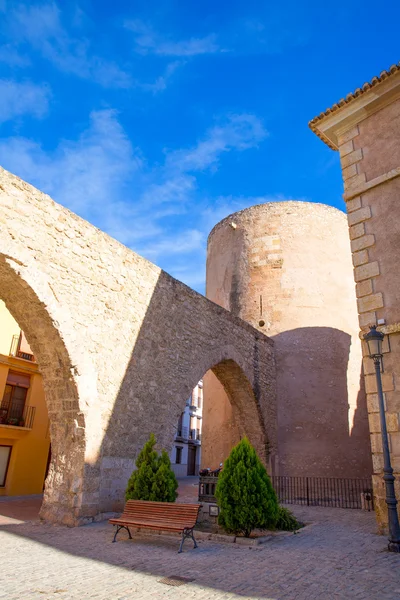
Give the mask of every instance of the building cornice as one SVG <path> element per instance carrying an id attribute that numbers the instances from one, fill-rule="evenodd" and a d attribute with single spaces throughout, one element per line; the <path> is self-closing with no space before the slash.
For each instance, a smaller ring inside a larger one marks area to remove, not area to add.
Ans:
<path id="1" fill-rule="evenodd" d="M 314 133 L 332 149 L 337 150 L 339 137 L 364 119 L 400 97 L 400 62 L 386 71 L 382 71 L 380 75 L 348 95 L 309 122 L 309 126 Z"/>

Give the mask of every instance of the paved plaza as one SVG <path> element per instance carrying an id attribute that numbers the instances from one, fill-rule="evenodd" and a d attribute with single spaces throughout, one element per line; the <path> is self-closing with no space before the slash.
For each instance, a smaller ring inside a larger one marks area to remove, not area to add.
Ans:
<path id="1" fill-rule="evenodd" d="M 122 531 L 118 543 L 112 544 L 113 527 L 104 522 L 71 529 L 41 523 L 38 519 L 25 521 L 7 518 L 0 527 L 0 544 L 2 560 L 0 598 L 6 600 L 76 600 L 80 599 L 115 600 L 162 598 L 216 600 L 255 598 L 277 600 L 349 599 L 400 600 L 400 556 L 386 552 L 386 539 L 376 535 L 374 514 L 356 510 L 292 507 L 296 515 L 308 524 L 299 534 L 274 537 L 264 545 L 251 547 L 200 540 L 197 551 L 186 541 L 184 554 L 177 555 L 178 538 L 142 534 L 130 542 Z M 163 577 L 184 577 L 193 580 L 179 587 L 173 587 L 160 582 Z M 191 490 L 187 488 L 187 500 Z"/>

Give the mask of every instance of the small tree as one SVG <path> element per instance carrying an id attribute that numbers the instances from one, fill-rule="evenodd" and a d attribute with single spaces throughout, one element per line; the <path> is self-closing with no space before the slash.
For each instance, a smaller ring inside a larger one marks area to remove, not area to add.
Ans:
<path id="1" fill-rule="evenodd" d="M 220 511 L 218 522 L 226 531 L 237 534 L 241 533 L 248 537 L 253 529 L 266 529 L 274 526 L 278 518 L 278 503 L 276 495 L 267 472 L 247 438 L 243 438 L 232 450 L 227 460 L 222 471 L 219 475 L 216 490 L 216 496 Z"/>
<path id="2" fill-rule="evenodd" d="M 177 495 L 176 491 L 178 484 L 175 475 L 170 467 L 170 461 L 167 453 L 163 450 L 160 457 L 154 449 L 156 442 L 153 432 L 142 449 L 136 461 L 136 468 L 129 479 L 125 495 L 126 500 L 134 499 L 167 502 L 175 502 Z"/>

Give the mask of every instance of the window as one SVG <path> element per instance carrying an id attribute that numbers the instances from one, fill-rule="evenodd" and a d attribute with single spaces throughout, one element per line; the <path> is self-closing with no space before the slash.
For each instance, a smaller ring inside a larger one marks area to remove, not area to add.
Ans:
<path id="1" fill-rule="evenodd" d="M 12 446 L 0 446 L 0 487 L 4 487 L 5 485 L 7 474 L 11 453 Z"/>
<path id="2" fill-rule="evenodd" d="M 23 417 L 27 394 L 29 388 L 30 380 L 29 376 L 11 371 L 9 371 L 3 397 L 0 406 L 0 423 L 14 425 L 19 423 Z"/>
<path id="3" fill-rule="evenodd" d="M 182 437 L 183 432 L 183 428 L 182 423 L 183 425 L 183 418 L 184 414 L 183 412 L 179 418 L 177 426 L 177 434 L 175 434 L 179 437 Z"/>
<path id="4" fill-rule="evenodd" d="M 198 408 L 200 409 L 202 407 L 203 397 L 203 389 L 202 387 L 198 387 Z"/>
<path id="5" fill-rule="evenodd" d="M 182 447 L 176 447 L 176 456 L 175 463 L 177 464 L 181 464 L 182 456 Z"/>

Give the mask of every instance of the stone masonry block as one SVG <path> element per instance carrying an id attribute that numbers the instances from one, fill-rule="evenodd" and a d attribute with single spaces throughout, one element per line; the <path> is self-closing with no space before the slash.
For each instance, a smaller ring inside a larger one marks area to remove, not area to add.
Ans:
<path id="1" fill-rule="evenodd" d="M 382 438 L 380 433 L 371 433 L 370 440 L 371 438 L 371 447 L 372 453 L 382 453 L 383 450 L 382 445 Z"/>
<path id="2" fill-rule="evenodd" d="M 367 312 L 369 313 L 364 313 L 360 315 L 359 316 L 359 324 L 361 328 L 367 328 L 368 326 L 375 325 L 376 323 L 376 313 L 374 312 Z"/>
<path id="3" fill-rule="evenodd" d="M 380 419 L 379 413 L 372 413 L 368 415 L 370 432 L 371 432 L 371 435 L 375 433 L 379 433 L 381 432 L 381 428 Z"/>
<path id="4" fill-rule="evenodd" d="M 361 250 L 363 251 L 355 252 L 353 253 L 352 258 L 354 267 L 355 267 L 368 263 L 369 259 L 368 252 L 367 250 Z"/>
<path id="5" fill-rule="evenodd" d="M 339 148 L 345 144 L 347 142 L 354 139 L 355 137 L 359 135 L 359 129 L 358 124 L 339 136 L 338 140 L 339 144 Z"/>
<path id="6" fill-rule="evenodd" d="M 393 373 L 382 373 L 382 388 L 384 392 L 389 392 L 394 390 Z M 365 385 L 367 394 L 373 393 L 377 393 L 376 379 L 375 374 L 371 375 L 373 374 L 365 376 Z"/>
<path id="7" fill-rule="evenodd" d="M 342 170 L 343 181 L 344 180 L 345 181 L 357 175 L 358 173 L 356 164 L 354 164 Z"/>
<path id="8" fill-rule="evenodd" d="M 353 225 L 357 224 L 369 219 L 371 216 L 371 209 L 369 206 L 365 206 L 353 212 L 348 215 L 348 222 L 350 227 Z"/>
<path id="9" fill-rule="evenodd" d="M 379 403 L 378 396 L 375 392 L 375 394 L 367 394 L 367 404 L 368 412 L 371 413 L 379 413 Z M 384 393 L 383 395 L 384 401 L 384 405 L 386 411 L 386 403 L 387 393 Z"/>
<path id="10" fill-rule="evenodd" d="M 378 262 L 374 261 L 374 262 L 369 263 L 356 267 L 354 271 L 354 276 L 357 283 L 364 280 L 370 279 L 379 275 L 379 266 Z"/>
<path id="11" fill-rule="evenodd" d="M 342 143 L 339 147 L 339 151 L 341 158 L 345 156 L 346 156 L 354 151 L 354 144 L 352 140 L 352 139 Z"/>
<path id="12" fill-rule="evenodd" d="M 372 234 L 368 234 L 361 237 L 351 241 L 351 248 L 352 252 L 356 252 L 365 249 L 374 245 L 375 243 L 375 236 Z"/>
<path id="13" fill-rule="evenodd" d="M 351 240 L 358 238 L 364 235 L 365 233 L 365 227 L 364 223 L 359 223 L 356 225 L 354 225 L 350 227 L 349 231 Z"/>
<path id="14" fill-rule="evenodd" d="M 366 177 L 365 173 L 361 173 L 349 179 L 344 182 L 344 186 L 347 194 L 352 192 L 361 186 L 366 182 Z"/>
<path id="15" fill-rule="evenodd" d="M 373 472 L 376 473 L 381 473 L 383 470 L 383 454 L 373 453 L 372 456 L 373 468 Z"/>
<path id="16" fill-rule="evenodd" d="M 375 294 L 371 294 L 357 299 L 358 309 L 359 313 L 364 313 L 378 309 L 384 307 L 383 297 L 381 293 L 377 293 Z"/>
<path id="17" fill-rule="evenodd" d="M 398 433 L 400 436 L 399 427 L 399 413 L 385 413 L 386 420 L 386 424 L 388 432 L 393 433 Z M 370 430 L 371 434 L 381 432 L 381 426 L 380 417 L 379 413 L 373 413 L 368 415 Z"/>
<path id="18" fill-rule="evenodd" d="M 362 160 L 362 151 L 361 149 L 357 149 L 349 152 L 344 155 L 341 155 L 341 162 L 342 168 L 345 168 L 353 164 Z M 343 146 L 346 148 L 346 144 Z M 352 140 L 350 143 L 353 144 Z"/>
<path id="19" fill-rule="evenodd" d="M 371 375 L 375 374 L 375 369 L 373 360 L 368 356 L 370 355 L 367 355 L 363 357 L 363 363 L 364 375 Z"/>
<path id="20" fill-rule="evenodd" d="M 396 456 L 400 456 L 400 432 L 392 432 L 390 435 L 390 449 L 392 454 Z"/>
<path id="21" fill-rule="evenodd" d="M 368 279 L 356 284 L 356 294 L 357 298 L 360 298 L 367 295 L 372 294 L 373 290 L 372 285 L 372 279 Z"/>
<path id="22" fill-rule="evenodd" d="M 359 209 L 362 205 L 360 196 L 358 196 L 350 200 L 346 203 L 346 208 L 348 213 L 352 212 Z"/>
<path id="23" fill-rule="evenodd" d="M 387 403 L 388 411 L 391 412 L 395 412 L 400 413 L 400 392 L 395 391 L 387 394 Z"/>

